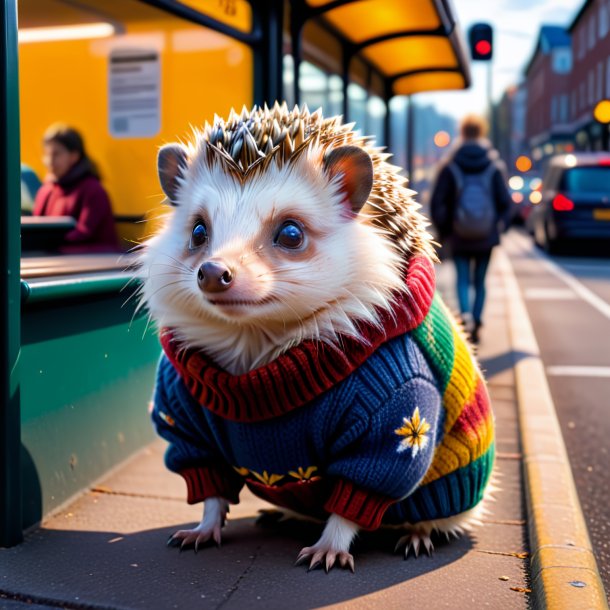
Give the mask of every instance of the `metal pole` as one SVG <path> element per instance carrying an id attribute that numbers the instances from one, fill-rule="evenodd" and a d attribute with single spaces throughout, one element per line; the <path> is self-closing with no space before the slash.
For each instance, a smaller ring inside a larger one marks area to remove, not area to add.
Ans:
<path id="1" fill-rule="evenodd" d="M 389 153 L 391 151 L 391 143 L 392 145 L 391 136 L 391 123 L 390 102 L 390 98 L 386 97 L 384 101 L 385 105 L 384 128 L 384 145 Z"/>
<path id="2" fill-rule="evenodd" d="M 351 58 L 351 54 L 345 46 L 343 46 L 342 69 L 342 89 L 343 93 L 342 108 L 343 122 L 345 123 L 349 122 L 349 103 L 348 96 L 349 74 L 349 69 Z"/>
<path id="3" fill-rule="evenodd" d="M 0 212 L 1 218 L 0 271 L 3 297 L 0 301 L 2 343 L 0 365 L 0 546 L 12 546 L 22 541 L 21 437 L 20 418 L 20 388 L 19 365 L 21 318 L 20 313 L 20 148 L 18 78 L 17 5 L 16 0 L 5 0 L 0 11 L 0 120 L 2 124 L 0 143 Z"/>
<path id="4" fill-rule="evenodd" d="M 299 4 L 295 2 L 291 5 L 290 18 L 291 44 L 292 48 L 293 68 L 293 89 L 294 103 L 300 106 L 300 95 L 299 78 L 302 53 L 302 31 L 305 20 L 302 16 L 302 12 L 299 8 Z"/>
<path id="5" fill-rule="evenodd" d="M 262 33 L 260 40 L 254 46 L 254 103 L 261 106 L 265 103 L 271 106 L 276 100 L 280 100 L 283 96 L 283 73 L 282 48 L 283 2 L 279 0 L 264 2 L 256 2 L 252 4 L 254 21 L 256 30 Z"/>
<path id="6" fill-rule="evenodd" d="M 408 96 L 407 113 L 407 174 L 410 188 L 413 188 L 412 176 L 413 172 L 414 139 L 415 111 L 413 95 Z"/>
<path id="7" fill-rule="evenodd" d="M 487 62 L 487 99 L 488 113 L 489 131 L 491 142 L 495 145 L 496 136 L 495 131 L 495 124 L 493 107 L 492 94 L 492 62 L 491 60 Z"/>

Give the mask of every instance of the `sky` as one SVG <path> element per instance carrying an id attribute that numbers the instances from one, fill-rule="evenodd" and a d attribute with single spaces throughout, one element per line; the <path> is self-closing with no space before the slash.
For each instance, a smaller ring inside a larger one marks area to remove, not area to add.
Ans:
<path id="1" fill-rule="evenodd" d="M 478 22 L 488 22 L 494 29 L 494 51 L 492 85 L 492 96 L 495 100 L 499 99 L 506 88 L 522 79 L 524 68 L 532 55 L 541 25 L 559 25 L 567 27 L 586 0 L 453 0 L 453 6 L 465 40 L 471 24 Z M 487 101 L 487 79 L 488 71 L 486 62 L 471 62 L 472 87 L 465 91 L 417 95 L 417 102 L 421 104 L 433 103 L 440 112 L 459 118 L 469 112 L 485 113 Z"/>

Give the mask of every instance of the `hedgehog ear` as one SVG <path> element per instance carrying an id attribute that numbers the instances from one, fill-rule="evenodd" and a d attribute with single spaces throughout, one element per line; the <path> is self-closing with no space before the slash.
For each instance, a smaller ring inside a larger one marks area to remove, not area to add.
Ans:
<path id="1" fill-rule="evenodd" d="M 345 203 L 355 215 L 359 212 L 369 197 L 373 184 L 373 164 L 370 156 L 363 150 L 355 146 L 343 146 L 333 150 L 324 157 L 324 167 L 331 179 L 337 176 L 341 176 L 341 190 L 345 198 Z"/>
<path id="2" fill-rule="evenodd" d="M 157 161 L 157 166 L 159 178 L 161 186 L 171 205 L 177 205 L 177 193 L 179 185 L 179 178 L 183 176 L 188 167 L 187 154 L 184 148 L 178 144 L 169 144 L 162 147 L 159 151 Z"/>

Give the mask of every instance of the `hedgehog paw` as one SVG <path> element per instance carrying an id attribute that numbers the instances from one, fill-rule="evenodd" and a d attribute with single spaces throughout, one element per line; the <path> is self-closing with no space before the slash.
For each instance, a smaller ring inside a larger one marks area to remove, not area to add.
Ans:
<path id="1" fill-rule="evenodd" d="M 395 548 L 395 552 L 398 552 L 399 550 L 404 548 L 404 559 L 407 559 L 411 550 L 412 550 L 415 557 L 419 557 L 420 548 L 423 548 L 430 557 L 434 549 L 434 547 L 430 535 L 422 532 L 413 531 L 407 534 L 399 539 Z"/>
<path id="2" fill-rule="evenodd" d="M 306 547 L 301 550 L 295 563 L 296 566 L 301 565 L 309 561 L 308 572 L 323 566 L 327 574 L 330 571 L 338 559 L 341 568 L 349 567 L 352 573 L 355 571 L 354 558 L 349 552 L 339 551 L 326 547 L 315 545 L 312 547 Z"/>

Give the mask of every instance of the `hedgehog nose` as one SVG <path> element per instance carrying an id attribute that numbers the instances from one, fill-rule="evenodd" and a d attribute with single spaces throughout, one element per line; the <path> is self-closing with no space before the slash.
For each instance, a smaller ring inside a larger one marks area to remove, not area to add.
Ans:
<path id="1" fill-rule="evenodd" d="M 214 293 L 228 290 L 232 285 L 234 278 L 234 274 L 224 262 L 211 260 L 206 262 L 199 268 L 197 276 L 199 287 L 204 291 Z"/>

